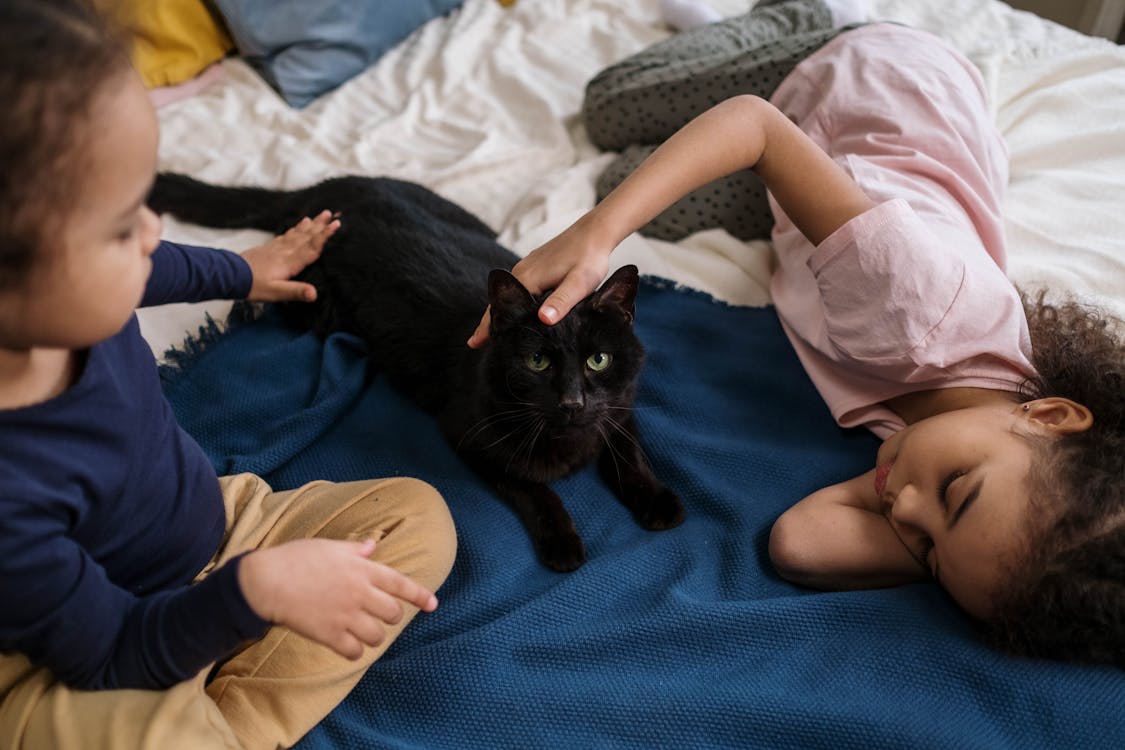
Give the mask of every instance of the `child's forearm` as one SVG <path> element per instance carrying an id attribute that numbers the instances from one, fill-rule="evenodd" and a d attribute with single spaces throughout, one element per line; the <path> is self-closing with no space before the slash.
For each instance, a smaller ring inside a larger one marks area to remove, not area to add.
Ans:
<path id="1" fill-rule="evenodd" d="M 814 588 L 839 590 L 884 587 L 927 579 L 930 574 L 912 556 L 881 512 L 869 486 L 873 484 L 873 470 L 846 482 L 819 490 L 795 505 L 775 522 L 770 539 L 770 556 L 779 574 L 788 580 Z"/>
<path id="2" fill-rule="evenodd" d="M 873 205 L 848 174 L 775 107 L 756 96 L 741 96 L 726 100 L 692 120 L 657 149 L 586 217 L 588 229 L 596 235 L 600 246 L 611 249 L 686 194 L 718 178 L 747 168 L 754 169 L 791 219 L 813 244 L 819 243 L 841 225 Z"/>
<path id="3" fill-rule="evenodd" d="M 695 118 L 673 135 L 658 148 L 627 178 L 595 207 L 588 216 L 591 225 L 601 236 L 603 246 L 612 248 L 687 193 L 722 176 L 754 166 L 760 157 L 765 144 L 764 122 L 760 112 L 770 105 L 755 97 L 738 97 L 724 101 Z"/>
<path id="4" fill-rule="evenodd" d="M 846 590 L 888 587 L 927 579 L 929 575 L 909 553 L 883 517 L 860 509 L 840 507 L 830 510 L 824 509 L 818 524 L 830 534 L 789 543 L 785 541 L 786 525 L 779 520 L 771 533 L 770 555 L 778 574 L 787 580 L 808 587 L 827 590 Z"/>

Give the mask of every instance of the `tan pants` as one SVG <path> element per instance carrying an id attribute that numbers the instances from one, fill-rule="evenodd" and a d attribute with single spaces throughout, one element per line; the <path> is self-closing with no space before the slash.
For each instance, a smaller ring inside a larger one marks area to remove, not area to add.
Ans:
<path id="1" fill-rule="evenodd" d="M 262 640 L 253 643 L 221 665 L 210 683 L 206 669 L 193 679 L 164 690 L 75 691 L 56 681 L 48 670 L 32 666 L 22 654 L 0 654 L 0 747 L 4 750 L 88 750 L 101 749 L 208 750 L 212 748 L 271 748 L 292 746 L 342 700 L 418 611 L 404 602 L 405 618 L 396 626 L 388 626 L 386 641 L 352 662 L 279 626 L 270 629 Z M 246 474 L 221 479 L 227 514 L 227 530 L 219 550 L 199 578 L 240 553 L 297 539 L 315 537 L 350 540 L 377 539 L 373 558 L 402 572 L 430 590 L 437 590 L 452 567 L 456 544 L 452 520 L 438 493 L 425 482 L 405 478 L 345 483 L 316 482 L 295 490 L 275 493 L 259 477 Z"/>

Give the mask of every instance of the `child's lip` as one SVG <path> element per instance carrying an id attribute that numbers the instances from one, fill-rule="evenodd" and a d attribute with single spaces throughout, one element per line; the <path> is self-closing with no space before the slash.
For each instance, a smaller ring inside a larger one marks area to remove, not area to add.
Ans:
<path id="1" fill-rule="evenodd" d="M 874 486 L 877 497 L 881 497 L 885 491 L 887 479 L 894 462 L 890 461 L 877 467 L 874 479 Z"/>

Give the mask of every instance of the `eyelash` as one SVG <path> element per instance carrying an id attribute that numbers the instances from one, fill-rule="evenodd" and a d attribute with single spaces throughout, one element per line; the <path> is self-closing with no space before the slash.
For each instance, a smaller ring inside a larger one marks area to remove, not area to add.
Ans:
<path id="1" fill-rule="evenodd" d="M 947 494 L 950 487 L 953 482 L 965 473 L 961 471 L 954 471 L 947 475 L 940 484 L 938 490 L 938 497 L 941 504 L 948 511 L 948 498 Z"/>
<path id="2" fill-rule="evenodd" d="M 942 481 L 938 489 L 938 495 L 941 505 L 948 510 L 948 499 L 947 494 L 950 487 L 955 480 L 964 475 L 964 471 L 954 471 L 947 475 Z M 925 536 L 921 542 L 918 557 L 924 566 L 928 564 L 928 557 L 934 546 L 933 540 Z"/>

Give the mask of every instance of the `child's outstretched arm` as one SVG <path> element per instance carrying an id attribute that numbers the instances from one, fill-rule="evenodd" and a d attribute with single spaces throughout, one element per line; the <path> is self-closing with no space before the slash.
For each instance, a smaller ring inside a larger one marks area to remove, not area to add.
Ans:
<path id="1" fill-rule="evenodd" d="M 253 283 L 247 299 L 261 302 L 302 301 L 313 302 L 316 298 L 316 288 L 310 284 L 291 279 L 319 257 L 327 241 L 340 227 L 340 220 L 329 211 L 325 210 L 313 218 L 306 217 L 284 234 L 278 236 L 263 244 L 244 251 L 241 256 L 249 265 L 253 274 Z"/>
<path id="2" fill-rule="evenodd" d="M 884 587 L 928 579 L 931 574 L 910 552 L 895 532 L 875 491 L 875 468 L 853 479 L 818 490 L 793 506 L 776 521 L 771 531 L 769 546 L 771 560 L 781 577 L 796 583 L 818 589 L 842 590 Z"/>
<path id="3" fill-rule="evenodd" d="M 625 238 L 689 192 L 709 182 L 742 169 L 753 168 L 792 221 L 816 245 L 849 220 L 874 205 L 852 178 L 782 113 L 762 98 L 747 95 L 726 100 L 692 120 L 663 144 L 596 207 L 555 238 L 526 256 L 512 271 L 534 294 L 554 289 L 541 306 L 540 317 L 548 325 L 558 321 L 605 277 L 610 253 Z M 488 337 L 488 313 L 468 341 L 470 346 L 480 346 Z"/>

